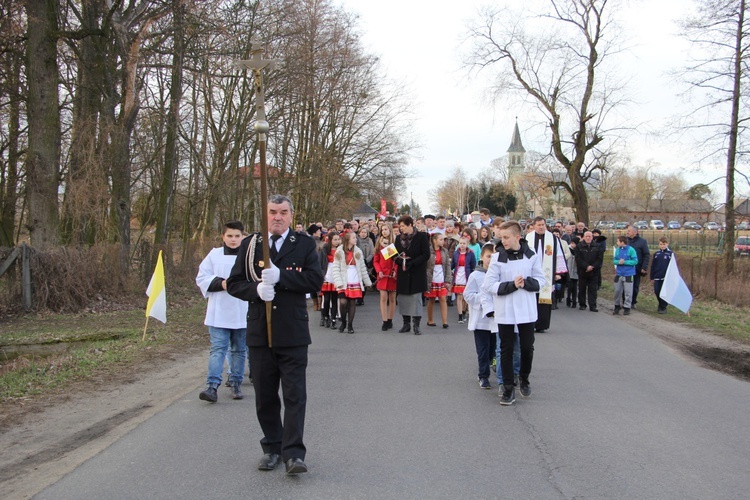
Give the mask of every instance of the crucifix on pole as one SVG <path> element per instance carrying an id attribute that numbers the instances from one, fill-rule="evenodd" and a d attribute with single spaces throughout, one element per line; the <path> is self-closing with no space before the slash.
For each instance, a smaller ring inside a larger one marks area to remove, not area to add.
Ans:
<path id="1" fill-rule="evenodd" d="M 253 77 L 253 83 L 256 101 L 256 119 L 254 127 L 257 137 L 260 162 L 261 198 L 263 206 L 261 213 L 261 233 L 264 238 L 268 238 L 268 217 L 266 204 L 268 200 L 267 185 L 266 144 L 269 125 L 266 120 L 265 111 L 263 79 L 263 69 L 273 70 L 276 61 L 262 58 L 263 49 L 258 39 L 253 39 L 251 43 L 251 59 L 237 61 L 236 66 L 240 68 L 251 69 Z M 268 346 L 272 348 L 272 335 L 271 322 L 272 302 L 268 301 L 266 305 L 266 319 Z M 262 239 L 263 257 L 263 265 L 264 269 L 270 269 L 270 248 L 268 242 Z"/>

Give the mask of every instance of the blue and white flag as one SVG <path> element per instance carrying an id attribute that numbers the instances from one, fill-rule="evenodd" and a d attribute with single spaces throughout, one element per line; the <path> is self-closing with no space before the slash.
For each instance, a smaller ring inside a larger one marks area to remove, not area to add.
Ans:
<path id="1" fill-rule="evenodd" d="M 693 298 L 691 293 L 681 276 L 676 261 L 676 257 L 673 255 L 669 263 L 661 290 L 660 295 L 663 300 L 685 313 L 688 313 L 692 303 Z"/>

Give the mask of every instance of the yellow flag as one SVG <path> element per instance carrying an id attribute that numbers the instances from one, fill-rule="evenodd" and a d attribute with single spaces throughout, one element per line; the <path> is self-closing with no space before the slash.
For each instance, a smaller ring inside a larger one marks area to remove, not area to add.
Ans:
<path id="1" fill-rule="evenodd" d="M 391 244 L 382 249 L 381 248 L 381 253 L 385 259 L 389 259 L 393 257 L 398 254 L 397 250 L 394 244 L 392 242 Z"/>
<path id="2" fill-rule="evenodd" d="M 146 317 L 153 317 L 166 324 L 166 298 L 164 268 L 162 258 L 162 251 L 160 251 L 157 260 L 156 267 L 145 294 L 149 297 L 146 310 Z"/>

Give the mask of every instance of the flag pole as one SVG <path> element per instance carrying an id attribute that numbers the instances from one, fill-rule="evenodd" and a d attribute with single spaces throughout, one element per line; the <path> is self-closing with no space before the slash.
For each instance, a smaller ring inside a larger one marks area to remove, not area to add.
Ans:
<path id="1" fill-rule="evenodd" d="M 142 338 L 142 341 L 145 341 L 148 324 L 149 320 L 149 316 L 147 316 L 146 319 L 144 330 Z"/>
<path id="2" fill-rule="evenodd" d="M 257 137 L 260 162 L 261 199 L 263 204 L 261 215 L 261 230 L 263 238 L 268 238 L 268 216 L 267 209 L 268 195 L 267 190 L 266 137 L 269 127 L 265 114 L 263 79 L 262 71 L 264 68 L 273 69 L 275 65 L 275 60 L 266 60 L 262 58 L 263 49 L 257 40 L 251 40 L 251 59 L 237 62 L 237 66 L 252 69 L 253 82 L 256 99 L 256 121 L 254 127 Z M 266 322 L 268 346 L 272 348 L 272 301 L 266 302 Z M 263 250 L 263 269 L 271 269 L 269 243 L 263 240 L 262 246 Z"/>

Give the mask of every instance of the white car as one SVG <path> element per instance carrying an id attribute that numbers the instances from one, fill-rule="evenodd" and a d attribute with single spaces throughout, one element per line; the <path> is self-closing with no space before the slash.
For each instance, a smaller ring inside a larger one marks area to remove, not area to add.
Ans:
<path id="1" fill-rule="evenodd" d="M 707 230 L 719 230 L 720 228 L 719 224 L 715 222 L 707 222 L 704 224 L 704 228 Z"/>
<path id="2" fill-rule="evenodd" d="M 660 220 L 650 220 L 649 224 L 649 228 L 653 230 L 662 230 L 665 228 L 664 223 Z"/>

